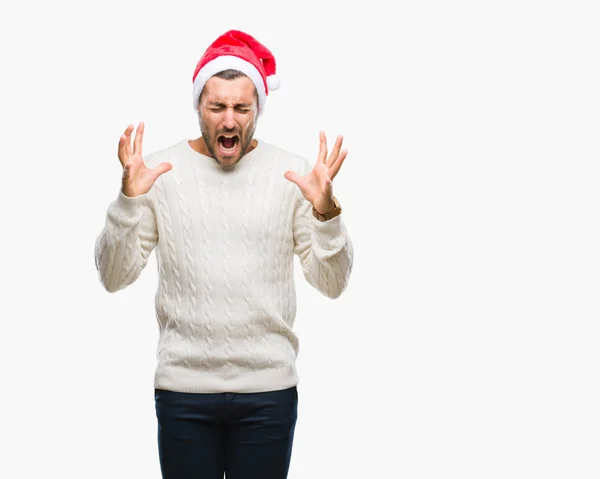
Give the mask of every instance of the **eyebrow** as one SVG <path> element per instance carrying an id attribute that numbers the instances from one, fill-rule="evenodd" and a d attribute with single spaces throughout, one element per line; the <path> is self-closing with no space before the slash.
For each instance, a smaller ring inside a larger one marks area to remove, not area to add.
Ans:
<path id="1" fill-rule="evenodd" d="M 219 107 L 223 107 L 227 106 L 224 103 L 216 101 L 207 101 L 208 105 L 213 106 Z M 252 107 L 252 103 L 238 103 L 233 106 L 235 107 L 241 107 L 250 108 Z"/>

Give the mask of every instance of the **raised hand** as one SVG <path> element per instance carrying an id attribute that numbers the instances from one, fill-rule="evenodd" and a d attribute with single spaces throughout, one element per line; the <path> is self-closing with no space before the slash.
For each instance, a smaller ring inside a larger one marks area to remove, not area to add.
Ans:
<path id="1" fill-rule="evenodd" d="M 340 152 L 343 139 L 342 135 L 338 136 L 329 157 L 327 157 L 327 144 L 325 133 L 321 130 L 319 152 L 317 161 L 311 172 L 304 176 L 300 176 L 295 172 L 289 170 L 284 173 L 284 177 L 288 180 L 296 184 L 300 189 L 303 195 L 313 206 L 319 213 L 324 214 L 334 209 L 335 205 L 333 199 L 332 181 L 339 171 L 347 155 L 347 149 Z"/>
<path id="2" fill-rule="evenodd" d="M 119 160 L 123 166 L 122 185 L 122 190 L 123 194 L 129 197 L 135 197 L 149 192 L 158 177 L 172 168 L 170 163 L 164 162 L 151 169 L 146 166 L 142 157 L 142 144 L 144 128 L 144 124 L 142 121 L 137 128 L 133 144 L 133 152 L 131 146 L 131 137 L 134 127 L 133 125 L 129 125 L 119 140 L 118 153 Z"/>

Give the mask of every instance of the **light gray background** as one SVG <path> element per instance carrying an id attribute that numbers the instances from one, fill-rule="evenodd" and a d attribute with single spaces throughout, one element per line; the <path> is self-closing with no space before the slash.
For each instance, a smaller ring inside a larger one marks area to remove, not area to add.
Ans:
<path id="1" fill-rule="evenodd" d="M 390 2 L 143 2 L 139 0 L 105 4 L 62 0 L 3 6 L 0 18 L 2 49 L 0 103 L 2 146 L 2 257 L 0 437 L 2 443 L 1 478 L 159 478 L 152 383 L 158 330 L 152 306 L 157 273 L 154 255 L 138 282 L 114 296 L 102 290 L 94 269 L 93 248 L 107 208 L 118 192 L 121 170 L 115 153 L 119 136 L 128 123 L 146 122 L 146 153 L 199 134 L 191 106 L 192 72 L 205 47 L 228 28 L 247 30 L 274 51 L 283 86 L 270 97 L 256 136 L 316 160 L 319 128 L 332 140 L 341 132 L 350 154 L 334 183 L 356 251 L 354 273 L 346 294 L 332 302 L 308 286 L 297 268 L 300 407 L 290 478 L 515 479 L 600 478 L 599 287 L 600 262 L 598 133 L 600 125 L 599 17 L 593 1 L 400 2 L 393 13 Z"/>

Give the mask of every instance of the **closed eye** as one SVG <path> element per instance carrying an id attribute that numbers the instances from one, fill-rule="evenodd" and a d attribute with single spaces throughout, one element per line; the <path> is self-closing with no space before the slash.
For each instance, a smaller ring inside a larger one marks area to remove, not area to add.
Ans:
<path id="1" fill-rule="evenodd" d="M 235 112 L 242 114 L 247 114 L 253 111 L 252 105 L 246 104 L 238 104 L 233 107 Z M 226 105 L 217 103 L 206 105 L 210 112 L 218 113 L 223 112 L 227 107 Z"/>

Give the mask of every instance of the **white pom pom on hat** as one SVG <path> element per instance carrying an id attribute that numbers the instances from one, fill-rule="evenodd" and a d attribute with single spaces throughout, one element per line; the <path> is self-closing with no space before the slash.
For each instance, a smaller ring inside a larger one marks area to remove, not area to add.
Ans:
<path id="1" fill-rule="evenodd" d="M 197 109 L 200 95 L 207 81 L 214 75 L 226 69 L 236 69 L 247 75 L 254 84 L 258 94 L 258 115 L 262 114 L 269 91 L 277 90 L 280 86 L 280 78 L 276 74 L 276 64 L 275 59 L 271 51 L 249 34 L 238 30 L 230 30 L 217 38 L 206 50 L 196 66 L 193 77 L 193 109 Z"/>
<path id="2" fill-rule="evenodd" d="M 267 83 L 269 90 L 275 91 L 275 90 L 279 89 L 280 85 L 280 79 L 278 75 L 273 74 L 267 77 Z"/>

